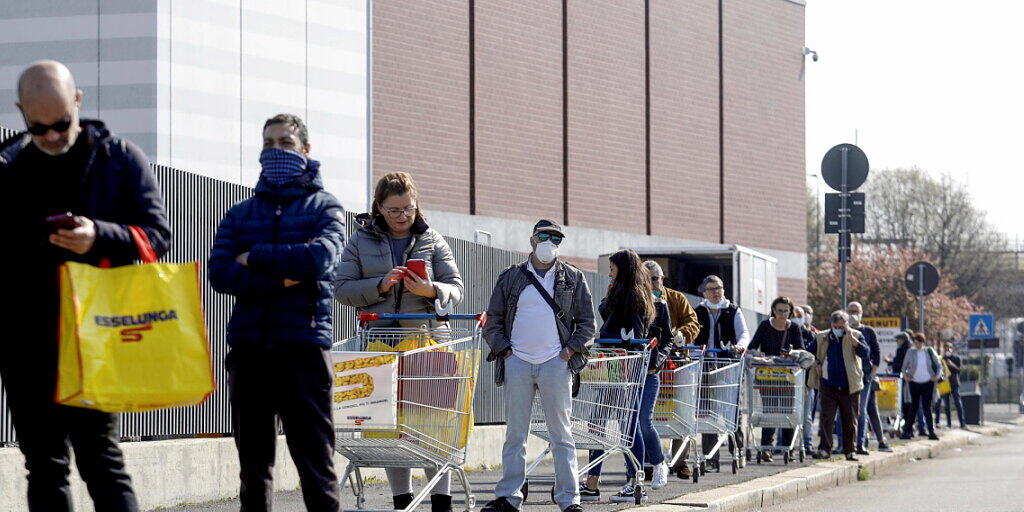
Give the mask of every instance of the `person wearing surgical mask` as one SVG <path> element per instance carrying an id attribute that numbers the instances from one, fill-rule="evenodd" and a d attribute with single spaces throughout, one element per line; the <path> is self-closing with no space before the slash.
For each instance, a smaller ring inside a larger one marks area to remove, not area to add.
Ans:
<path id="1" fill-rule="evenodd" d="M 495 488 L 495 499 L 486 504 L 480 512 L 516 512 L 523 504 L 522 488 L 526 478 L 526 450 L 534 398 L 539 395 L 548 430 L 555 475 L 552 497 L 562 512 L 582 512 L 577 484 L 577 461 L 571 429 L 572 394 L 577 374 L 585 368 L 596 329 L 592 298 L 583 272 L 560 259 L 560 250 L 566 238 L 563 228 L 553 221 L 544 219 L 535 224 L 530 241 L 532 251 L 527 261 L 508 268 L 499 275 L 487 309 L 487 319 L 483 335 L 490 348 L 487 360 L 494 363 L 495 384 L 504 388 L 507 423 L 503 451 L 502 476 Z"/>
<path id="2" fill-rule="evenodd" d="M 862 360 L 869 358 L 869 351 L 862 334 L 848 326 L 849 315 L 843 311 L 835 311 L 830 316 L 830 329 L 817 334 L 807 350 L 815 355 L 816 363 L 809 371 L 808 380 L 811 387 L 819 391 L 821 411 L 819 426 L 819 451 L 812 456 L 816 458 L 827 458 L 831 456 L 833 438 L 832 433 L 838 409 L 842 424 L 843 450 L 848 461 L 856 461 L 854 444 L 856 433 L 856 416 L 859 406 L 859 393 L 864 385 Z"/>
<path id="3" fill-rule="evenodd" d="M 814 324 L 814 312 L 813 308 L 809 305 L 803 305 L 799 307 L 801 308 L 805 316 L 804 320 L 804 324 L 805 328 L 813 334 L 817 334 L 819 331 Z"/>
<path id="4" fill-rule="evenodd" d="M 720 277 L 712 275 L 703 280 L 698 290 L 704 296 L 704 300 L 695 309 L 701 327 L 693 344 L 711 349 L 720 349 L 725 351 L 718 357 L 736 357 L 745 350 L 751 338 L 740 307 L 726 299 L 724 283 Z M 719 455 L 721 450 L 714 450 L 717 443 L 717 434 L 702 434 L 703 454 L 712 456 L 706 463 L 711 470 L 717 470 L 719 466 Z M 743 418 L 741 417 L 737 427 L 736 439 L 739 444 L 743 444 Z M 736 453 L 742 452 L 742 446 L 738 446 Z"/>
<path id="5" fill-rule="evenodd" d="M 856 453 L 860 455 L 867 455 L 868 431 L 869 427 L 874 430 L 880 451 L 891 451 L 886 442 L 877 407 L 874 384 L 881 362 L 880 346 L 877 339 L 877 334 L 872 327 L 862 324 L 863 312 L 863 305 L 858 302 L 849 302 L 846 312 L 850 315 L 850 325 L 861 332 L 869 349 L 870 357 L 862 361 L 864 373 L 864 389 L 861 391 L 857 427 L 857 434 Z"/>

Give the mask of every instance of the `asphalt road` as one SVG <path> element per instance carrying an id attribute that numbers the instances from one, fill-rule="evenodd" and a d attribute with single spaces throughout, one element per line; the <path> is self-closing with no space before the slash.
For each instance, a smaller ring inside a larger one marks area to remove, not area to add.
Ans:
<path id="1" fill-rule="evenodd" d="M 1005 437 L 981 437 L 975 445 L 948 451 L 933 459 L 920 460 L 894 469 L 878 478 L 819 493 L 797 501 L 766 509 L 762 512 L 863 512 L 869 510 L 911 512 L 1021 512 L 1024 507 L 1024 429 L 1017 429 Z"/>

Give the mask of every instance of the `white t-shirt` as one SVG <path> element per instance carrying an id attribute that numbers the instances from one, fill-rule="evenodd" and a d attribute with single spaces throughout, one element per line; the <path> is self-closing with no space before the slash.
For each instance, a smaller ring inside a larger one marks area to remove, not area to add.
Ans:
<path id="1" fill-rule="evenodd" d="M 557 328 L 555 315 L 550 306 L 532 284 L 528 284 L 518 298 L 517 309 L 511 335 L 512 352 L 515 356 L 531 364 L 541 364 L 558 355 L 562 349 Z M 550 268 L 543 277 L 538 274 L 530 261 L 527 266 L 548 293 L 554 298 L 555 279 L 557 271 L 556 267 Z"/>
<path id="2" fill-rule="evenodd" d="M 913 381 L 917 383 L 925 383 L 931 381 L 932 376 L 931 375 L 929 366 L 931 363 L 927 349 L 920 350 L 916 350 L 916 364 L 914 373 L 912 377 Z"/>

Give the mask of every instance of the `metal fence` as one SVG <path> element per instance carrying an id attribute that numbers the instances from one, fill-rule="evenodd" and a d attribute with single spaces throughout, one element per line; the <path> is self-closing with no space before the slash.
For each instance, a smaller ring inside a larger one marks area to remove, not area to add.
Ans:
<path id="1" fill-rule="evenodd" d="M 164 166 L 153 165 L 163 193 L 173 235 L 172 247 L 162 261 L 175 262 L 201 261 L 203 299 L 218 388 L 206 402 L 200 405 L 159 411 L 123 415 L 122 437 L 139 439 L 230 433 L 230 409 L 226 390 L 227 376 L 222 363 L 227 351 L 225 333 L 233 302 L 231 297 L 213 292 L 206 279 L 205 262 L 209 254 L 218 222 L 232 205 L 250 196 L 253 189 Z M 485 309 L 497 275 L 505 268 L 524 259 L 525 255 L 446 236 L 465 281 L 465 299 L 456 309 L 461 313 L 479 312 Z M 504 395 L 493 384 L 493 365 L 482 361 L 474 407 L 476 422 L 482 424 L 504 423 Z M 351 335 L 356 327 L 354 309 L 335 304 L 335 337 L 339 340 Z M 0 392 L 0 443 L 14 442 L 15 437 L 4 393 Z M 607 277 L 586 271 L 587 280 L 597 300 L 603 295 L 608 283 Z M 0 128 L 0 141 L 15 134 L 11 130 Z M 350 235 L 356 226 L 350 212 L 347 224 Z"/>

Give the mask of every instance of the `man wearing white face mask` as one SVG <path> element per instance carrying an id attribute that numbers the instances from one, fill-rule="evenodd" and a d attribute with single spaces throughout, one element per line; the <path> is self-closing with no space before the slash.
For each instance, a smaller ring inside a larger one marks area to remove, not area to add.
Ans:
<path id="1" fill-rule="evenodd" d="M 738 356 L 747 346 L 751 337 L 742 313 L 738 306 L 726 299 L 724 284 L 720 277 L 712 275 L 703 280 L 698 290 L 705 297 L 695 310 L 701 327 L 693 344 L 713 349 L 725 350 L 720 357 Z M 702 434 L 702 444 L 705 455 L 718 443 L 714 434 Z M 719 469 L 719 449 L 707 463 L 713 469 Z M 743 418 L 741 416 L 737 430 L 737 441 L 742 444 Z M 742 446 L 738 446 L 736 453 L 742 452 Z"/>
<path id="2" fill-rule="evenodd" d="M 577 464 L 570 417 L 573 382 L 576 374 L 585 367 L 596 329 L 592 299 L 586 280 L 579 269 L 558 259 L 559 248 L 565 238 L 561 225 L 549 220 L 541 220 L 534 227 L 530 242 L 533 249 L 528 261 L 508 268 L 498 278 L 487 311 L 488 320 L 483 334 L 491 350 L 487 360 L 495 363 L 495 384 L 505 388 L 507 425 L 503 453 L 503 475 L 495 487 L 495 497 L 481 512 L 516 512 L 524 502 L 521 489 L 525 480 L 527 439 L 534 396 L 539 393 L 551 439 L 550 443 L 555 469 L 554 500 L 563 512 L 582 512 L 577 484 Z"/>

